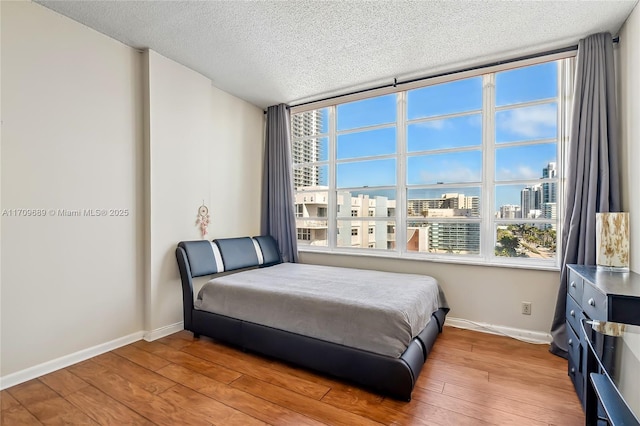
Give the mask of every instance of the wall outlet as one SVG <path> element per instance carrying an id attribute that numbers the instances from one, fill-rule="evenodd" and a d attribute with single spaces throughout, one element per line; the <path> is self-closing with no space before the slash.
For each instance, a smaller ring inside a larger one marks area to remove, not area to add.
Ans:
<path id="1" fill-rule="evenodd" d="M 531 315 L 531 312 L 532 306 L 531 302 L 522 302 L 521 308 L 522 310 L 522 314 L 525 315 Z"/>

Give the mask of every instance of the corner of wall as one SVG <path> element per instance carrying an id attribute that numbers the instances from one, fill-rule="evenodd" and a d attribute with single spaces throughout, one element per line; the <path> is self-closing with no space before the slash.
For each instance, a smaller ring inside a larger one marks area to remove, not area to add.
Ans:
<path id="1" fill-rule="evenodd" d="M 636 6 L 621 28 L 618 57 L 619 61 L 618 82 L 621 150 L 621 163 L 622 209 L 630 213 L 630 269 L 636 272 L 640 272 L 640 197 L 634 196 L 633 184 L 640 181 L 640 169 L 636 166 L 640 161 L 640 146 L 637 142 L 640 138 L 640 123 L 637 119 L 637 113 L 640 108 L 640 68 L 640 7 Z"/>
<path id="2" fill-rule="evenodd" d="M 143 119 L 143 213 L 142 227 L 143 255 L 142 277 L 144 296 L 144 305 L 143 310 L 144 320 L 143 322 L 145 330 L 149 330 L 152 324 L 151 297 L 151 270 L 150 266 L 151 246 L 151 189 L 150 170 L 151 166 L 150 161 L 151 149 L 150 142 L 151 138 L 150 129 L 150 80 L 149 71 L 150 51 L 147 49 L 142 52 L 142 97 Z"/>

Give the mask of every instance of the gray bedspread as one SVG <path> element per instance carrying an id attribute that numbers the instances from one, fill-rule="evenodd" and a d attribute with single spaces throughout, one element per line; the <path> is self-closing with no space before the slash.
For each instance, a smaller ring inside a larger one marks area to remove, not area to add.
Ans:
<path id="1" fill-rule="evenodd" d="M 440 307 L 447 307 L 436 280 L 429 276 L 354 269 L 304 264 L 283 263 L 270 267 L 245 271 L 213 279 L 203 286 L 195 303 L 195 308 L 307 336 L 392 357 L 399 357 L 405 350 L 410 342 L 429 322 L 432 314 Z"/>

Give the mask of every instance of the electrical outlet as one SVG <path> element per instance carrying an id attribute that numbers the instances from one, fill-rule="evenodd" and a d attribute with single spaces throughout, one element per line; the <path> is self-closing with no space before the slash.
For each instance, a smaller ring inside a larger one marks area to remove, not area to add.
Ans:
<path id="1" fill-rule="evenodd" d="M 521 309 L 522 307 L 522 314 L 525 315 L 531 315 L 531 312 L 532 306 L 531 302 L 522 302 Z"/>

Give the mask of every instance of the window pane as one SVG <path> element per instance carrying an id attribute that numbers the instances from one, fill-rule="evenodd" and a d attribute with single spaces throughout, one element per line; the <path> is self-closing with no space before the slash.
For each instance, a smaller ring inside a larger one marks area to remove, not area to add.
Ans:
<path id="1" fill-rule="evenodd" d="M 517 224 L 497 224 L 495 238 L 496 243 L 494 251 L 496 256 L 501 257 L 516 257 L 546 259 L 555 259 L 556 255 L 556 233 L 555 224 L 537 223 L 521 223 Z"/>
<path id="2" fill-rule="evenodd" d="M 337 220 L 337 239 L 336 243 L 337 247 L 350 247 L 359 248 L 386 249 L 395 247 L 395 232 L 388 234 L 389 229 L 395 231 L 395 221 L 345 220 Z"/>
<path id="3" fill-rule="evenodd" d="M 318 166 L 313 165 L 309 166 L 293 167 L 294 187 L 297 191 L 307 187 L 328 186 L 328 166 L 324 165 Z"/>
<path id="4" fill-rule="evenodd" d="M 309 111 L 291 115 L 291 122 L 292 138 L 298 138 L 328 133 L 329 118 L 328 117 L 329 109 L 327 108 Z"/>
<path id="5" fill-rule="evenodd" d="M 410 152 L 451 148 L 466 147 L 481 145 L 482 141 L 482 119 L 480 114 L 473 115 L 415 123 L 408 126 L 407 143 L 408 151 Z"/>
<path id="6" fill-rule="evenodd" d="M 328 138 L 324 137 L 325 138 L 305 139 L 293 141 L 292 146 L 292 156 L 293 164 L 306 163 L 321 161 L 328 161 Z"/>
<path id="7" fill-rule="evenodd" d="M 470 182 L 480 182 L 482 178 L 482 155 L 481 151 L 471 151 L 408 157 L 407 162 L 407 181 L 408 185 L 427 184 Z"/>
<path id="8" fill-rule="evenodd" d="M 462 187 L 460 188 L 432 189 L 411 189 L 407 191 L 407 215 L 409 219 L 414 218 L 444 218 L 467 217 L 479 217 L 480 213 L 480 187 Z"/>
<path id="9" fill-rule="evenodd" d="M 327 246 L 328 244 L 327 236 L 328 222 L 327 220 L 296 219 L 297 237 L 298 246 Z"/>
<path id="10" fill-rule="evenodd" d="M 551 143 L 547 144 L 540 144 L 502 148 L 496 149 L 496 181 L 538 179 L 544 177 L 545 171 L 552 167 L 554 174 L 556 169 L 557 147 L 557 143 Z"/>
<path id="11" fill-rule="evenodd" d="M 385 159 L 383 160 L 378 160 L 355 162 L 337 164 L 337 187 L 341 188 L 348 187 L 387 186 L 393 186 L 396 182 L 396 159 Z"/>
<path id="12" fill-rule="evenodd" d="M 396 122 L 396 94 L 391 94 L 383 96 L 344 104 L 337 105 L 337 130 L 339 131 L 369 126 L 392 123 Z"/>
<path id="13" fill-rule="evenodd" d="M 337 158 L 341 159 L 390 154 L 396 153 L 396 127 L 384 128 L 370 131 L 351 133 L 337 136 Z"/>
<path id="14" fill-rule="evenodd" d="M 338 191 L 337 196 L 337 200 L 338 210 L 337 214 L 338 218 L 345 217 L 394 217 L 396 206 L 396 190 L 368 190 L 343 191 Z"/>
<path id="15" fill-rule="evenodd" d="M 478 110 L 482 108 L 482 77 L 475 77 L 468 79 L 460 80 L 413 90 L 407 92 L 407 114 L 409 120 L 420 118 L 454 113 L 458 113 L 473 110 Z"/>
<path id="16" fill-rule="evenodd" d="M 505 219 L 534 218 L 557 219 L 557 181 L 552 182 L 534 183 L 527 185 L 497 185 L 495 190 L 496 198 L 496 211 L 495 217 Z"/>
<path id="17" fill-rule="evenodd" d="M 514 219 L 522 218 L 523 207 L 522 204 L 522 192 L 526 185 L 497 185 L 495 188 L 495 218 Z M 529 206 L 533 206 L 535 209 L 535 202 L 532 204 L 527 201 L 524 207 L 528 213 Z M 527 192 L 526 195 L 526 200 L 530 199 Z"/>
<path id="18" fill-rule="evenodd" d="M 458 222 L 441 222 L 418 220 L 408 220 L 407 225 L 407 250 L 417 252 L 444 254 L 478 254 L 480 249 L 480 223 Z"/>
<path id="19" fill-rule="evenodd" d="M 557 84 L 558 62 L 549 62 L 542 64 L 496 73 L 496 105 L 501 106 L 526 102 L 557 97 Z"/>
<path id="20" fill-rule="evenodd" d="M 557 137 L 557 103 L 545 104 L 499 111 L 496 114 L 496 143 L 553 138 Z"/>

